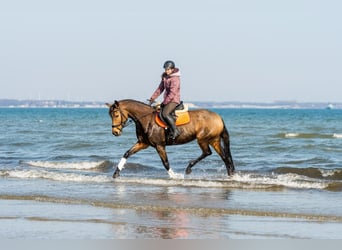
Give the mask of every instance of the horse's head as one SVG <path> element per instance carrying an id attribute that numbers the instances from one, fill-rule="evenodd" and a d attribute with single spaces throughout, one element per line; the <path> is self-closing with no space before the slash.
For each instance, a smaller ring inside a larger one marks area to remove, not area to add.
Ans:
<path id="1" fill-rule="evenodd" d="M 128 115 L 121 109 L 118 101 L 116 101 L 112 104 L 110 104 L 106 103 L 106 104 L 109 108 L 109 114 L 112 119 L 112 134 L 116 136 L 120 136 L 122 134 L 122 130 L 125 126 L 127 121 L 128 121 Z"/>

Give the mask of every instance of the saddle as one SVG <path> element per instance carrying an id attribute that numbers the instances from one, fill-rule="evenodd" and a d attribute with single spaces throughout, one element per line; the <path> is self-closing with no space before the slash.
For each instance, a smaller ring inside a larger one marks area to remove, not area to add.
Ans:
<path id="1" fill-rule="evenodd" d="M 174 117 L 175 121 L 175 125 L 178 126 L 184 125 L 190 122 L 190 116 L 188 110 L 188 106 L 182 103 L 181 101 L 181 103 L 177 105 L 172 115 Z M 161 127 L 166 128 L 168 127 L 166 123 L 164 121 L 162 117 L 162 115 L 159 108 L 156 113 L 155 118 L 156 123 Z"/>

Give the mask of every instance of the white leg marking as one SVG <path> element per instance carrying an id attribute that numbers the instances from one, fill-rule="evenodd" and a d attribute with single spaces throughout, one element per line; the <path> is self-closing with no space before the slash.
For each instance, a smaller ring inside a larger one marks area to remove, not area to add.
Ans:
<path id="1" fill-rule="evenodd" d="M 123 157 L 123 159 L 122 157 L 117 167 L 120 171 L 124 168 L 124 166 L 126 163 L 127 159 Z"/>

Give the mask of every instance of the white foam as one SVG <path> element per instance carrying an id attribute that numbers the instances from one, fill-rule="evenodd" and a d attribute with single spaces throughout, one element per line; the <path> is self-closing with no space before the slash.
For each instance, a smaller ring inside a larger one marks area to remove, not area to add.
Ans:
<path id="1" fill-rule="evenodd" d="M 323 189 L 327 187 L 328 183 L 323 181 L 319 181 L 295 174 L 283 174 L 263 175 L 247 173 L 235 173 L 233 177 L 225 177 L 221 179 L 209 179 L 204 177 L 188 179 L 181 176 L 178 178 L 158 178 L 160 179 L 148 178 L 122 177 L 115 179 L 115 182 L 123 183 L 142 184 L 161 186 L 173 186 L 194 187 L 217 188 L 227 188 L 250 189 L 262 189 L 274 186 L 281 186 L 290 188 L 305 189 Z M 0 176 L 12 178 L 29 179 L 46 179 L 55 181 L 72 182 L 90 182 L 101 183 L 114 181 L 113 180 L 110 175 L 90 175 L 74 173 L 63 173 L 51 171 L 35 169 L 29 170 L 6 170 L 0 171 Z"/>
<path id="2" fill-rule="evenodd" d="M 171 168 L 170 168 L 168 172 L 169 175 L 171 179 L 184 179 L 184 174 L 175 173 Z"/>
<path id="3" fill-rule="evenodd" d="M 341 139 L 342 138 L 342 134 L 338 134 L 334 133 L 333 136 L 333 138 L 337 138 Z"/>
<path id="4" fill-rule="evenodd" d="M 261 185 L 259 184 L 266 185 L 274 185 L 287 187 L 291 188 L 308 189 L 324 189 L 327 185 L 328 184 L 322 182 L 312 181 L 302 176 L 300 176 L 296 174 L 291 174 L 269 175 L 262 175 L 244 174 L 240 174 L 238 173 L 233 176 L 233 180 L 239 181 L 240 182 L 244 182 L 252 184 Z"/>
<path id="5" fill-rule="evenodd" d="M 299 133 L 286 133 L 285 136 L 287 138 L 298 137 L 299 135 Z"/>
<path id="6" fill-rule="evenodd" d="M 29 164 L 31 166 L 43 168 L 62 169 L 71 169 L 84 170 L 88 170 L 98 168 L 101 164 L 105 163 L 103 161 L 93 162 L 89 161 L 79 162 L 59 162 L 41 161 L 29 161 L 25 163 Z"/>
<path id="7" fill-rule="evenodd" d="M 143 184 L 161 186 L 182 186 L 203 187 L 215 187 L 219 188 L 224 187 L 226 186 L 224 182 L 219 182 L 214 180 L 212 181 L 207 180 L 185 179 L 178 178 L 164 179 L 159 179 L 139 178 L 122 178 L 124 177 L 117 179 L 114 181 L 122 183 Z"/>
<path id="8" fill-rule="evenodd" d="M 337 173 L 340 173 L 338 172 L 342 170 L 332 169 L 334 170 L 328 169 L 320 169 L 320 173 L 321 172 L 323 177 L 328 177 L 332 176 Z"/>
<path id="9" fill-rule="evenodd" d="M 42 170 L 8 170 L 4 171 L 1 171 L 1 176 L 4 176 L 12 178 L 27 179 L 47 179 L 56 181 L 75 182 L 109 182 L 111 181 L 111 177 L 107 176 L 102 176 L 98 175 L 94 176 L 90 176 L 86 175 L 70 173 L 63 173 L 53 172 Z"/>
<path id="10" fill-rule="evenodd" d="M 139 178 L 122 177 L 114 181 L 118 182 L 140 184 L 154 185 L 161 186 L 185 186 L 213 188 L 227 188 L 250 189 L 261 189 L 268 188 L 274 186 L 279 186 L 291 188 L 306 189 L 323 189 L 327 187 L 327 183 L 314 180 L 295 174 L 269 175 L 259 175 L 247 173 L 235 173 L 233 177 L 227 177 L 220 179 L 208 179 L 204 178 L 196 179 L 183 179 L 179 178 L 163 179 Z"/>

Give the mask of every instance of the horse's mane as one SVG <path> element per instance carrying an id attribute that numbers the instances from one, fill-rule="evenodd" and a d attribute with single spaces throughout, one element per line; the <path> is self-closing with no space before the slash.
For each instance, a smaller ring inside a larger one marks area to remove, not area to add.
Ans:
<path id="1" fill-rule="evenodd" d="M 143 102 L 137 100 L 131 99 L 122 99 L 124 100 L 120 100 L 119 103 L 122 102 L 132 102 L 143 105 L 149 107 L 151 106 Z"/>
<path id="2" fill-rule="evenodd" d="M 141 109 L 148 111 L 146 110 L 150 110 L 154 108 L 149 105 L 140 101 L 139 101 L 132 99 L 124 99 L 117 102 L 124 104 L 122 105 L 128 105 L 134 108 L 135 109 L 139 108 L 141 112 L 143 110 Z"/>

